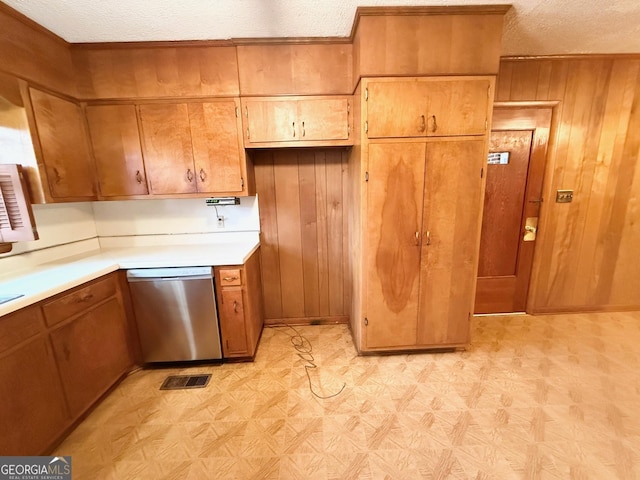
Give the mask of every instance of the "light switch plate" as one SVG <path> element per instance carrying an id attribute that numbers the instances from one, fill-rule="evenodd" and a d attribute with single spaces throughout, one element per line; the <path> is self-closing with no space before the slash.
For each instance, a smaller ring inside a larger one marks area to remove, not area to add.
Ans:
<path id="1" fill-rule="evenodd" d="M 572 202 L 573 198 L 573 190 L 557 190 L 556 195 L 556 203 L 568 203 Z"/>

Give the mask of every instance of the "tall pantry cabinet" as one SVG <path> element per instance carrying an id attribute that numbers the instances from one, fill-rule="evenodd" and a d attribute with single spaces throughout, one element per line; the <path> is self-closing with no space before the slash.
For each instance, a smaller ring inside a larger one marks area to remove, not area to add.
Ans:
<path id="1" fill-rule="evenodd" d="M 363 128 L 361 142 L 361 257 L 353 266 L 361 269 L 361 333 L 358 346 L 361 351 L 390 351 L 464 346 L 469 340 L 469 327 L 474 301 L 484 188 L 484 177 L 494 80 L 492 76 L 452 77 L 363 78 L 360 83 L 360 103 Z"/>

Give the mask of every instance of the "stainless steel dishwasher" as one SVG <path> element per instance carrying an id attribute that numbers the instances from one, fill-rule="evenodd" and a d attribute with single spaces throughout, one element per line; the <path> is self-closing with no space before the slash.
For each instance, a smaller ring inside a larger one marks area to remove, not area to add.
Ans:
<path id="1" fill-rule="evenodd" d="M 144 363 L 221 359 L 222 358 L 212 267 L 171 267 L 127 270 L 127 277 L 130 288 Z"/>

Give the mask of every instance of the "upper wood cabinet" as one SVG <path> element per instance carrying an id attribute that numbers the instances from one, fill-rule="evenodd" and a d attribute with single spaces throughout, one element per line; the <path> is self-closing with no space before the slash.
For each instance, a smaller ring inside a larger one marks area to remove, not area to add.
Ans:
<path id="1" fill-rule="evenodd" d="M 244 140 L 246 148 L 272 146 L 282 147 L 291 146 L 324 146 L 353 145 L 352 134 L 352 121 L 350 113 L 351 96 L 314 96 L 310 97 L 264 97 L 243 99 Z"/>
<path id="2" fill-rule="evenodd" d="M 35 151 L 38 158 L 39 168 L 43 183 L 46 178 L 45 196 L 48 201 L 86 201 L 96 199 L 96 193 L 93 168 L 91 163 L 89 143 L 82 107 L 75 102 L 29 87 L 29 93 L 32 110 L 27 109 Z"/>
<path id="3" fill-rule="evenodd" d="M 241 138 L 241 123 L 239 117 L 239 104 L 237 99 L 226 99 L 207 102 L 143 104 L 138 106 L 142 131 L 143 150 L 151 194 L 225 193 L 239 195 L 248 193 L 245 183 L 246 171 L 246 160 Z"/>
<path id="4" fill-rule="evenodd" d="M 145 195 L 149 193 L 147 185 L 136 114 L 136 109 L 134 105 L 97 105 L 85 107 L 98 178 L 99 191 L 100 197 L 113 197 L 139 195 Z"/>
<path id="5" fill-rule="evenodd" d="M 492 97 L 491 81 L 490 77 L 454 77 L 446 79 L 432 78 L 409 78 L 405 79 L 387 78 L 363 80 L 367 112 L 365 129 L 368 138 L 472 135 L 484 135 L 488 130 L 489 102 Z"/>

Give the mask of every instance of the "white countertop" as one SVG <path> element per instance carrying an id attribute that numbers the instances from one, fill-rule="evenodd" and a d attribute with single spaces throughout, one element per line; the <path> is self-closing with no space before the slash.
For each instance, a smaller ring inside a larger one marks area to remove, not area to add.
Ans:
<path id="1" fill-rule="evenodd" d="M 23 294 L 22 297 L 0 304 L 0 316 L 7 314 L 119 269 L 201 266 L 242 265 L 259 246 L 258 239 L 228 243 L 149 246 L 142 246 L 119 248 L 104 248 L 80 255 L 44 264 L 8 275 L 0 277 L 0 297 L 15 294 Z"/>

